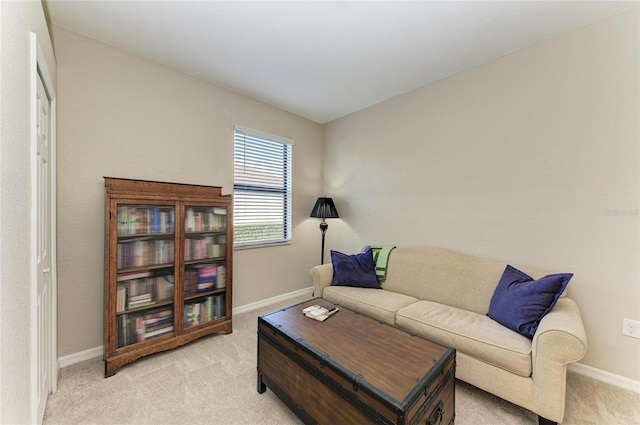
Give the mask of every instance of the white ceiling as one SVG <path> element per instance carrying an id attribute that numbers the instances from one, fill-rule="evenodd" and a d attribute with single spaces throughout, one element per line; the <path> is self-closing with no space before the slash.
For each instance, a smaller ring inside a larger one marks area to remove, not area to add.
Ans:
<path id="1" fill-rule="evenodd" d="M 52 22 L 106 43 L 320 123 L 325 123 L 521 48 L 639 5 L 638 1 L 274 1 L 76 1 L 47 0 L 44 7 Z"/>

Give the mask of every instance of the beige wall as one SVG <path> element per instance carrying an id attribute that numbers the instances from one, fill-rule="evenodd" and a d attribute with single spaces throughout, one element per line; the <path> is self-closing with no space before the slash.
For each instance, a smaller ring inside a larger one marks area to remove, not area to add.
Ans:
<path id="1" fill-rule="evenodd" d="M 330 123 L 325 127 L 325 192 L 334 198 L 343 219 L 330 229 L 336 239 L 330 247 L 352 252 L 368 242 L 403 246 L 425 244 L 452 248 L 484 257 L 575 273 L 568 291 L 581 308 L 589 339 L 589 352 L 581 363 L 635 380 L 640 380 L 640 340 L 621 335 L 623 317 L 640 320 L 639 232 L 640 156 L 639 28 L 637 8 L 617 16 L 524 49 Z"/>
<path id="2" fill-rule="evenodd" d="M 568 292 L 580 304 L 591 344 L 584 364 L 640 381 L 640 341 L 620 335 L 623 316 L 640 320 L 639 239 L 640 139 L 638 8 L 623 14 L 536 45 L 322 126 L 54 26 L 54 41 L 59 67 L 58 153 L 59 239 L 59 353 L 60 357 L 102 345 L 103 175 L 223 186 L 224 194 L 232 191 L 232 131 L 234 123 L 294 139 L 294 245 L 235 252 L 234 305 L 243 305 L 309 286 L 308 268 L 317 262 L 319 239 L 316 220 L 308 219 L 309 211 L 319 193 L 335 198 L 342 220 L 331 220 L 326 248 L 354 251 L 364 243 L 425 244 L 444 246 L 486 257 L 575 273 Z"/>
<path id="3" fill-rule="evenodd" d="M 31 413 L 31 375 L 30 371 L 31 351 L 31 326 L 29 310 L 32 300 L 29 288 L 31 277 L 30 273 L 31 209 L 30 196 L 31 148 L 31 63 L 30 32 L 35 32 L 55 87 L 56 73 L 55 61 L 42 7 L 39 1 L 10 2 L 0 1 L 0 424 L 36 422 Z"/>
<path id="4" fill-rule="evenodd" d="M 102 345 L 104 196 L 103 176 L 119 177 L 222 186 L 224 194 L 233 192 L 233 127 L 237 124 L 294 140 L 293 155 L 293 241 L 292 245 L 238 251 L 234 253 L 234 280 L 233 305 L 240 306 L 311 286 L 308 270 L 314 263 L 320 240 L 316 221 L 307 217 L 321 189 L 322 127 L 318 124 L 105 45 L 54 25 L 53 35 L 59 72 L 58 139 L 59 355 L 64 356 Z"/>

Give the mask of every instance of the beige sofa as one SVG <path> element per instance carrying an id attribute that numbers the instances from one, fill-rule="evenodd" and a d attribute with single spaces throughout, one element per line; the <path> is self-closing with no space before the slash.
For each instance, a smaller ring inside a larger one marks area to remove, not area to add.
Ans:
<path id="1" fill-rule="evenodd" d="M 579 309 L 574 301 L 564 296 L 560 298 L 553 309 L 542 319 L 532 340 L 504 327 L 487 316 L 491 298 L 507 263 L 487 260 L 445 249 L 429 247 L 394 248 L 389 258 L 386 278 L 381 289 L 376 289 L 342 286 L 330 286 L 334 272 L 331 264 L 316 266 L 310 272 L 314 285 L 314 294 L 334 303 L 386 322 L 457 350 L 457 378 L 536 413 L 541 424 L 562 422 L 565 410 L 566 365 L 581 359 L 586 353 L 587 341 Z M 542 271 L 513 265 L 535 279 L 548 274 Z"/>

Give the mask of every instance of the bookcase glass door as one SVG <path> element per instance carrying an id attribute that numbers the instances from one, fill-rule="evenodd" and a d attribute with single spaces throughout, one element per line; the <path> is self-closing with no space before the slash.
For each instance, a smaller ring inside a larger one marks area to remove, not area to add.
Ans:
<path id="1" fill-rule="evenodd" d="M 185 228 L 184 247 L 184 316 L 183 325 L 185 329 L 191 328 L 226 316 L 225 307 L 226 270 L 227 264 L 226 253 L 227 207 L 187 205 L 184 211 Z"/>
<path id="2" fill-rule="evenodd" d="M 116 295 L 116 333 L 117 349 L 165 335 L 173 334 L 175 267 L 175 207 L 171 205 L 141 205 L 119 204 L 117 210 L 117 272 Z"/>

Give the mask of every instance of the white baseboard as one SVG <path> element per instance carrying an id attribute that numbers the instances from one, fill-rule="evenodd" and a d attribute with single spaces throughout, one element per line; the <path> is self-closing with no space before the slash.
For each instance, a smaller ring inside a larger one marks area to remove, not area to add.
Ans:
<path id="1" fill-rule="evenodd" d="M 633 392 L 640 393 L 640 381 L 636 381 L 631 379 L 599 369 L 579 363 L 573 363 L 568 365 L 568 371 L 583 375 L 599 381 L 601 381 Z"/>
<path id="2" fill-rule="evenodd" d="M 247 312 L 270 305 L 271 304 L 304 295 L 308 293 L 310 297 L 313 286 L 274 297 L 237 307 L 233 309 L 233 314 L 239 314 Z M 103 345 L 62 357 L 58 359 L 59 368 L 63 368 L 81 362 L 103 356 Z"/>
<path id="3" fill-rule="evenodd" d="M 98 357 L 101 357 L 103 354 L 103 345 L 96 347 L 80 352 L 58 358 L 58 362 L 61 369 L 62 368 L 78 363 Z"/>
<path id="4" fill-rule="evenodd" d="M 232 310 L 234 314 L 239 314 L 247 312 L 273 304 L 277 302 L 285 301 L 288 299 L 294 298 L 303 295 L 308 294 L 311 299 L 311 292 L 313 291 L 313 287 L 306 288 L 281 295 L 245 305 L 244 306 L 236 307 Z"/>

